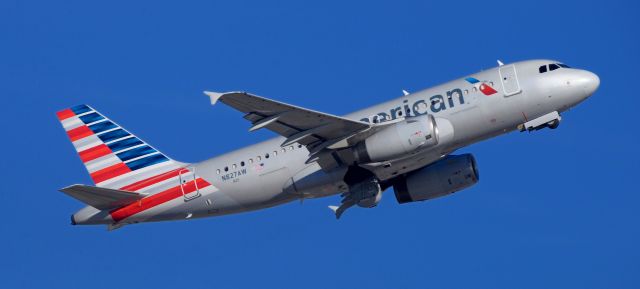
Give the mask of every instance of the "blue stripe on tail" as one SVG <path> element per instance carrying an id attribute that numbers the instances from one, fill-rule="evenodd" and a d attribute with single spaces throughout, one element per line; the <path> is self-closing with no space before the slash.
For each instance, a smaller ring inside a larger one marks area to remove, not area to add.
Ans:
<path id="1" fill-rule="evenodd" d="M 87 112 L 91 110 L 87 105 L 82 104 L 70 108 L 76 115 L 81 114 Z"/>
<path id="2" fill-rule="evenodd" d="M 96 134 L 98 134 L 104 131 L 112 129 L 118 127 L 110 121 L 107 120 L 107 121 L 100 122 L 89 126 L 90 129 Z"/>
<path id="3" fill-rule="evenodd" d="M 90 113 L 82 116 L 79 116 L 83 123 L 87 124 L 92 123 L 99 120 L 104 119 L 104 117 L 95 112 Z"/>
<path id="4" fill-rule="evenodd" d="M 144 143 L 135 137 L 130 137 L 132 138 L 128 138 L 109 144 L 108 143 L 108 147 L 114 152 L 116 152 Z"/>
<path id="5" fill-rule="evenodd" d="M 118 129 L 111 131 L 110 131 L 97 136 L 105 143 L 111 141 L 130 135 L 130 134 L 125 131 L 122 129 Z"/>
<path id="6" fill-rule="evenodd" d="M 156 152 L 154 149 L 146 145 L 144 146 L 139 147 L 120 153 L 116 155 L 124 162 L 141 156 L 150 154 Z"/>
<path id="7" fill-rule="evenodd" d="M 139 169 L 159 163 L 164 162 L 169 160 L 169 159 L 161 154 L 154 154 L 138 160 L 132 161 L 125 164 L 133 171 Z"/>

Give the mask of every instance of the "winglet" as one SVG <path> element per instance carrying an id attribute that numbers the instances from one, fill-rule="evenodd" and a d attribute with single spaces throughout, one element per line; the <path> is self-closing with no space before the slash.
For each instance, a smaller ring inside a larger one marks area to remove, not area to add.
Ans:
<path id="1" fill-rule="evenodd" d="M 209 91 L 204 91 L 203 93 L 208 96 L 210 97 L 211 105 L 215 105 L 219 99 L 221 97 L 225 94 L 223 93 L 221 93 Z"/>
<path id="2" fill-rule="evenodd" d="M 340 219 L 341 216 L 344 211 L 345 210 L 340 210 L 340 207 L 331 205 L 327 207 L 332 210 L 334 212 L 336 219 Z"/>

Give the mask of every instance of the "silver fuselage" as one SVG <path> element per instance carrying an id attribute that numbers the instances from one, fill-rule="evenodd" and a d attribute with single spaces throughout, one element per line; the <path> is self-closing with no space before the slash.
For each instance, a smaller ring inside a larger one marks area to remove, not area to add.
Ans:
<path id="1" fill-rule="evenodd" d="M 565 68 L 539 73 L 540 66 L 558 62 L 550 60 L 533 60 L 510 64 L 486 70 L 348 114 L 347 118 L 366 121 L 392 121 L 397 118 L 428 114 L 448 120 L 453 125 L 454 140 L 439 150 L 410 155 L 370 169 L 382 181 L 423 167 L 462 147 L 515 130 L 519 125 L 553 111 L 563 112 L 583 101 L 597 89 L 600 79 L 594 74 L 584 70 Z M 318 185 L 315 191 L 302 194 L 292 193 L 286 189 L 291 179 L 302 172 L 306 174 L 327 174 L 315 163 L 305 164 L 309 153 L 304 146 L 297 145 L 281 147 L 284 138 L 279 137 L 246 147 L 191 165 L 200 176 L 216 187 L 216 191 L 203 194 L 194 199 L 186 200 L 180 198 L 134 216 L 128 222 L 160 221 L 223 215 L 271 207 L 298 199 L 323 197 L 344 192 L 344 185 L 338 181 L 332 181 Z M 495 87 L 497 94 L 484 95 L 477 86 L 467 81 L 470 76 Z M 94 214 L 92 208 L 88 207 L 75 214 L 76 221 L 82 224 L 83 216 Z M 435 111 L 426 104 L 434 101 L 445 101 Z M 104 220 L 91 223 L 111 223 L 106 214 Z"/>

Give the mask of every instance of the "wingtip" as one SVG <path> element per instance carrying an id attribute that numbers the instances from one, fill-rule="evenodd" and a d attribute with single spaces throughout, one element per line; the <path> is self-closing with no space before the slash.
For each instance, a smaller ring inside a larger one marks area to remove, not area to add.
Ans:
<path id="1" fill-rule="evenodd" d="M 209 91 L 203 91 L 204 94 L 210 97 L 211 105 L 215 105 L 220 98 L 221 97 L 225 94 L 223 93 L 221 93 Z"/>
<path id="2" fill-rule="evenodd" d="M 340 219 L 342 212 L 339 211 L 340 207 L 338 206 L 331 206 L 333 205 L 327 207 L 331 210 L 332 210 L 336 218 L 336 219 Z"/>
<path id="3" fill-rule="evenodd" d="M 79 186 L 82 186 L 82 184 L 71 184 L 73 185 L 69 185 L 65 187 L 58 189 L 59 192 L 67 193 L 68 191 L 73 189 Z"/>

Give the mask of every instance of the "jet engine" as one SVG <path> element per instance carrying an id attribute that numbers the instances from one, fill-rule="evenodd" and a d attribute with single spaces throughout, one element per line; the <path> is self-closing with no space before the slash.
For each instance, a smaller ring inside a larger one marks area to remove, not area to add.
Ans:
<path id="1" fill-rule="evenodd" d="M 390 160 L 408 153 L 415 151 L 420 148 L 428 147 L 437 145 L 439 141 L 439 132 L 433 115 L 425 115 L 421 116 L 408 118 L 376 133 L 356 145 L 354 151 L 357 163 L 366 163 Z"/>
<path id="2" fill-rule="evenodd" d="M 397 200 L 400 204 L 404 203 L 427 200 L 447 195 L 471 186 L 478 182 L 479 176 L 475 159 L 471 154 L 464 154 L 462 155 L 452 155 L 430 165 L 418 170 L 399 177 L 393 182 L 394 192 Z"/>

